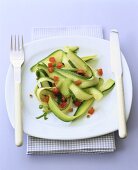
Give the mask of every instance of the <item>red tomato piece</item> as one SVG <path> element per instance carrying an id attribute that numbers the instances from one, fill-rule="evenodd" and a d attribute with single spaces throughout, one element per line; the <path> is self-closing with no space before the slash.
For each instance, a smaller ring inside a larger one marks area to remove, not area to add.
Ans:
<path id="1" fill-rule="evenodd" d="M 54 81 L 58 81 L 59 79 L 59 77 L 58 76 L 54 76 L 53 80 L 54 78 Z"/>
<path id="2" fill-rule="evenodd" d="M 64 102 L 66 101 L 66 99 L 63 95 L 61 100 Z"/>
<path id="3" fill-rule="evenodd" d="M 67 102 L 62 102 L 62 104 L 61 102 L 59 106 L 62 108 L 64 108 L 67 104 Z"/>
<path id="4" fill-rule="evenodd" d="M 95 111 L 93 107 L 92 107 L 88 110 L 88 114 L 92 115 L 94 112 Z"/>
<path id="5" fill-rule="evenodd" d="M 49 99 L 49 96 L 44 96 L 41 100 L 44 102 L 48 103 Z"/>
<path id="6" fill-rule="evenodd" d="M 57 68 L 60 69 L 64 66 L 63 65 L 62 62 L 58 62 L 57 64 Z"/>
<path id="7" fill-rule="evenodd" d="M 101 67 L 100 69 L 97 70 L 98 75 L 101 76 L 103 75 L 103 71 Z"/>
<path id="8" fill-rule="evenodd" d="M 54 87 L 52 91 L 53 91 L 54 94 L 58 94 L 59 93 L 59 89 L 56 87 Z"/>
<path id="9" fill-rule="evenodd" d="M 54 70 L 54 68 L 52 67 L 48 67 L 49 74 L 50 72 L 51 74 Z"/>
<path id="10" fill-rule="evenodd" d="M 48 67 L 53 67 L 53 64 L 52 63 L 48 63 Z"/>
<path id="11" fill-rule="evenodd" d="M 79 74 L 85 74 L 85 71 L 81 69 L 78 69 L 77 72 Z"/>
<path id="12" fill-rule="evenodd" d="M 54 57 L 50 57 L 49 60 L 51 63 L 55 63 L 56 61 Z"/>
<path id="13" fill-rule="evenodd" d="M 78 86 L 82 83 L 81 80 L 78 80 L 74 82 L 76 86 L 77 85 Z"/>
<path id="14" fill-rule="evenodd" d="M 74 105 L 78 107 L 79 106 L 80 106 L 82 102 L 80 101 L 76 101 L 75 100 Z"/>

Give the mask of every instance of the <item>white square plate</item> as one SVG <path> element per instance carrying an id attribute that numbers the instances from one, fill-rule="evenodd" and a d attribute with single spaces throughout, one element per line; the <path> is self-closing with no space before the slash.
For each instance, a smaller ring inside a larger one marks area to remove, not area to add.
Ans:
<path id="1" fill-rule="evenodd" d="M 85 116 L 82 118 L 73 122 L 64 122 L 55 117 L 52 113 L 47 120 L 39 119 L 41 120 L 36 119 L 36 115 L 37 116 L 42 113 L 38 107 L 39 103 L 35 97 L 30 98 L 29 94 L 32 94 L 36 83 L 35 74 L 30 72 L 30 67 L 43 58 L 47 56 L 52 52 L 57 49 L 61 49 L 65 46 L 80 46 L 79 56 L 90 55 L 94 53 L 98 54 L 98 61 L 94 62 L 95 63 L 91 62 L 91 66 L 98 68 L 98 67 L 103 68 L 104 72 L 104 78 L 110 78 L 114 79 L 114 75 L 113 77 L 110 66 L 110 56 L 109 41 L 101 39 L 96 38 L 84 37 L 76 36 L 78 37 L 54 37 L 31 42 L 25 45 L 25 61 L 24 65 L 22 69 L 22 93 L 23 115 L 23 124 L 24 132 L 32 136 L 41 138 L 54 139 L 62 139 L 67 140 L 76 139 L 80 139 L 99 136 L 112 132 L 118 129 L 117 106 L 117 101 L 116 92 L 115 88 L 106 96 L 100 101 L 94 103 L 95 113 L 89 119 Z M 5 96 L 7 109 L 10 121 L 14 128 L 14 94 L 13 73 L 13 69 L 10 65 L 7 75 L 5 89 Z M 130 72 L 126 61 L 123 55 L 122 57 L 123 59 L 123 74 L 124 90 L 125 98 L 126 116 L 128 120 L 131 107 L 132 99 L 132 84 Z"/>

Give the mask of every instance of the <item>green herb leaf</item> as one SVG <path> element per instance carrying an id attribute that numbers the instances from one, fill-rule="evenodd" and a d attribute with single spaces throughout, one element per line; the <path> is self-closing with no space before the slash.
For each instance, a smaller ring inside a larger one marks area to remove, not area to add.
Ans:
<path id="1" fill-rule="evenodd" d="M 44 112 L 43 114 L 37 117 L 36 118 L 36 119 L 40 119 L 40 118 L 44 117 L 44 121 L 45 120 L 49 119 L 46 117 L 48 113 L 49 112 Z"/>
<path id="2" fill-rule="evenodd" d="M 36 119 L 40 119 L 40 118 L 44 117 L 44 114 L 41 115 L 36 117 Z"/>
<path id="3" fill-rule="evenodd" d="M 60 104 L 62 100 L 62 94 L 60 92 L 57 96 L 57 103 Z"/>
<path id="4" fill-rule="evenodd" d="M 43 107 L 43 105 L 39 105 L 39 109 L 42 109 Z"/>

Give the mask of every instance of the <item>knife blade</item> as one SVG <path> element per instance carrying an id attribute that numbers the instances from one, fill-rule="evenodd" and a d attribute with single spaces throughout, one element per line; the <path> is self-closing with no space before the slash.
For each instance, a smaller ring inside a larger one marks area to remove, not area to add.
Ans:
<path id="1" fill-rule="evenodd" d="M 126 119 L 125 108 L 124 94 L 123 83 L 123 77 L 122 64 L 122 57 L 120 48 L 119 35 L 117 30 L 112 30 L 110 33 L 110 51 L 111 65 L 111 69 L 113 73 L 115 76 L 115 80 L 117 96 L 117 100 L 118 116 L 118 123 L 119 137 L 121 138 L 125 138 L 127 135 Z"/>

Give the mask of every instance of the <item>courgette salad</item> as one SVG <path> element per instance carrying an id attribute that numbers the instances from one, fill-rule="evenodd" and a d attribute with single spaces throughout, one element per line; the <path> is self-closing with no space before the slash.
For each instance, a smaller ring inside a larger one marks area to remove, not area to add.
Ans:
<path id="1" fill-rule="evenodd" d="M 106 92 L 111 90 L 115 84 L 114 80 L 111 79 L 105 80 L 102 78 L 103 70 L 101 69 L 94 69 L 89 66 L 88 63 L 91 60 L 96 60 L 96 55 L 81 57 L 81 58 L 77 55 L 77 51 L 80 47 L 64 47 L 64 51 L 60 49 L 55 51 L 31 67 L 30 70 L 36 74 L 37 84 L 34 90 L 35 95 L 40 103 L 39 107 L 42 111 L 44 113 L 37 117 L 37 119 L 42 118 L 47 119 L 47 115 L 52 112 L 56 117 L 65 122 L 70 122 L 75 120 L 85 115 L 89 116 L 93 114 L 94 110 L 92 105 L 95 100 L 101 100 Z M 73 111 L 74 107 L 77 107 L 75 114 L 73 115 L 67 114 Z"/>

